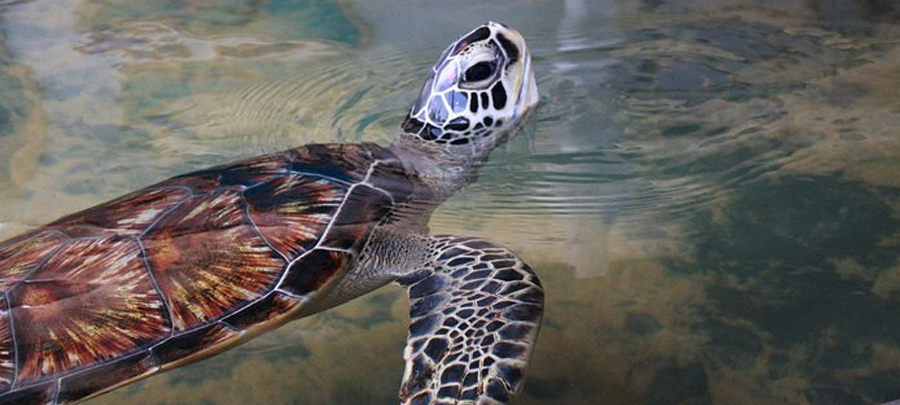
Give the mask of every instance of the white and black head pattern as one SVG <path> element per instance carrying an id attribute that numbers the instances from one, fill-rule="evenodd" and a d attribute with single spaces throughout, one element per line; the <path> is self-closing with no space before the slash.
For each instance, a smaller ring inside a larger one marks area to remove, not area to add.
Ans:
<path id="1" fill-rule="evenodd" d="M 472 31 L 448 47 L 437 62 L 402 127 L 404 132 L 435 143 L 453 145 L 463 145 L 502 141 L 522 120 L 537 102 L 538 97 L 531 66 L 530 55 L 520 33 L 501 24 L 490 22 Z"/>

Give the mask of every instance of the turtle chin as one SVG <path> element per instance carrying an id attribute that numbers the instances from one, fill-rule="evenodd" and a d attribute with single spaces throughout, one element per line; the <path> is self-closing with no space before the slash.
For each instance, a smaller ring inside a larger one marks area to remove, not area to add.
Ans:
<path id="1" fill-rule="evenodd" d="M 519 98 L 522 102 L 519 107 L 522 115 L 526 117 L 532 112 L 537 105 L 539 100 L 539 94 L 534 75 L 533 70 L 531 70 L 531 58 L 530 54 L 526 53 L 526 63 L 525 70 L 526 84 L 520 90 L 520 96 Z"/>
<path id="2" fill-rule="evenodd" d="M 508 121 L 513 125 L 504 135 L 504 141 L 516 135 L 523 124 L 525 123 L 536 108 L 539 101 L 539 94 L 531 65 L 531 55 L 526 49 L 523 53 L 521 77 L 523 79 L 519 87 L 515 105 L 512 115 Z"/>

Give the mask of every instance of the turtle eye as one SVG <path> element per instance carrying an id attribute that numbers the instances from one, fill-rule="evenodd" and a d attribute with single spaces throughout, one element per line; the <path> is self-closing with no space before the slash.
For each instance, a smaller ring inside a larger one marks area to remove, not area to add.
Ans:
<path id="1" fill-rule="evenodd" d="M 464 80 L 466 82 L 476 82 L 485 80 L 491 77 L 493 73 L 494 68 L 494 64 L 490 62 L 484 61 L 475 64 L 467 69 L 465 73 Z"/>
<path id="2" fill-rule="evenodd" d="M 497 61 L 495 60 L 478 62 L 468 67 L 462 75 L 461 84 L 463 88 L 472 89 L 486 87 L 484 82 L 495 76 L 497 69 Z"/>

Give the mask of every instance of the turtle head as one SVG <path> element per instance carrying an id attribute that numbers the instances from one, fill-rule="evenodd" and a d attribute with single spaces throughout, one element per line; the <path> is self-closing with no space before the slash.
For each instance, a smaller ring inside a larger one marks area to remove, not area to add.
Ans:
<path id="1" fill-rule="evenodd" d="M 404 133 L 430 143 L 446 145 L 452 150 L 489 149 L 515 134 L 539 99 L 531 65 L 531 58 L 524 39 L 517 31 L 502 24 L 491 22 L 479 27 L 460 38 L 445 50 L 433 68 L 420 93 L 417 101 L 410 111 L 402 127 Z"/>

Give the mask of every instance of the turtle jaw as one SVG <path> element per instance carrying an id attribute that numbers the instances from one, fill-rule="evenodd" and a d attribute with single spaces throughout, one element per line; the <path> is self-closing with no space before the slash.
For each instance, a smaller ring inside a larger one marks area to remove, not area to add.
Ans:
<path id="1" fill-rule="evenodd" d="M 515 33 L 514 38 L 519 41 L 517 44 L 521 50 L 522 55 L 522 60 L 520 64 L 521 71 L 518 76 L 524 81 L 517 86 L 519 91 L 516 98 L 517 102 L 510 122 L 512 126 L 500 136 L 500 142 L 504 142 L 515 136 L 521 127 L 527 120 L 535 109 L 539 101 L 539 95 L 533 70 L 531 56 L 523 37 L 515 30 L 508 28 L 507 29 Z"/>
<path id="2" fill-rule="evenodd" d="M 515 66 L 519 71 L 515 76 L 522 80 L 513 87 L 518 89 L 517 104 L 517 110 L 526 111 L 533 109 L 537 104 L 539 97 L 533 70 L 531 54 L 523 37 L 518 31 L 501 24 L 491 22 L 489 25 L 494 24 L 500 25 L 504 30 L 506 37 L 510 39 L 519 51 L 521 55 L 520 59 Z"/>

